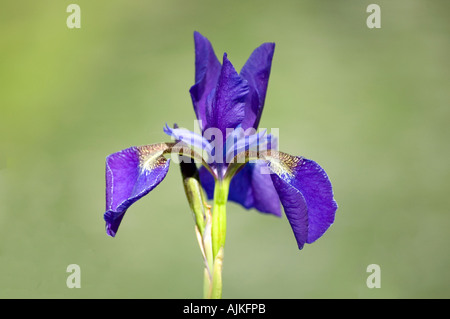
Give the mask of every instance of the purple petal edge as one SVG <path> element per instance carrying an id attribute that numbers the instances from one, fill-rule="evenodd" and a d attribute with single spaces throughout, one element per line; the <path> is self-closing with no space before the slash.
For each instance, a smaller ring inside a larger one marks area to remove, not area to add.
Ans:
<path id="1" fill-rule="evenodd" d="M 208 39 L 198 32 L 194 32 L 195 56 L 195 84 L 190 89 L 190 93 L 197 119 L 201 121 L 202 125 L 202 131 L 206 122 L 206 104 L 208 96 L 216 87 L 221 70 L 221 65 L 215 54 L 212 46 Z"/>
<path id="2" fill-rule="evenodd" d="M 214 96 L 210 95 L 207 100 L 206 113 L 206 123 L 205 128 L 217 128 L 222 132 L 223 142 L 225 142 L 227 134 L 227 129 L 234 129 L 241 123 L 244 118 L 245 112 L 244 110 L 246 97 L 249 91 L 247 81 L 242 78 L 235 70 L 232 64 L 228 59 L 226 52 L 223 57 L 223 63 L 221 72 L 214 92 Z"/>
<path id="3" fill-rule="evenodd" d="M 254 50 L 240 72 L 240 74 L 246 81 L 247 79 L 250 89 L 246 100 L 245 117 L 242 123 L 242 127 L 246 129 L 250 127 L 257 128 L 259 124 L 263 109 L 270 75 L 271 68 L 275 47 L 275 43 L 264 43 Z"/>
<path id="4" fill-rule="evenodd" d="M 254 164 L 248 163 L 233 177 L 230 184 L 228 200 L 241 204 L 246 209 L 250 209 L 254 208 L 262 213 L 266 213 L 281 217 L 281 207 L 279 198 L 269 174 L 261 174 L 260 171 L 261 167 L 267 165 L 266 163 L 258 163 L 260 162 Z M 199 170 L 200 180 L 209 200 L 213 199 L 215 183 L 213 176 L 202 166 Z"/>
<path id="5" fill-rule="evenodd" d="M 274 185 L 284 209 L 284 211 L 290 224 L 297 242 L 298 248 L 301 250 L 307 241 L 308 233 L 308 210 L 307 205 L 302 193 L 287 183 L 276 174 L 271 175 Z"/>
<path id="6" fill-rule="evenodd" d="M 106 223 L 106 233 L 114 238 L 126 211 L 132 204 L 147 194 L 157 186 L 165 177 L 169 168 L 170 161 L 162 157 L 158 158 L 152 165 L 145 167 L 141 164 L 145 158 L 142 153 L 146 150 L 144 147 L 132 147 L 110 155 L 106 158 L 106 211 L 104 214 L 104 219 Z"/>
<path id="7" fill-rule="evenodd" d="M 271 175 L 273 181 L 288 219 L 293 229 L 300 250 L 305 243 L 311 244 L 323 235 L 334 222 L 335 214 L 337 208 L 337 204 L 334 197 L 331 183 L 325 171 L 314 161 L 300 157 L 296 157 L 288 156 L 284 164 L 289 168 L 286 172 Z"/>
<path id="8" fill-rule="evenodd" d="M 246 209 L 250 209 L 254 208 L 262 213 L 266 213 L 281 217 L 281 207 L 279 198 L 269 174 L 262 174 L 261 172 L 267 165 L 266 163 L 259 161 L 255 163 L 248 163 L 232 178 L 230 186 L 229 200 L 239 203 Z"/>

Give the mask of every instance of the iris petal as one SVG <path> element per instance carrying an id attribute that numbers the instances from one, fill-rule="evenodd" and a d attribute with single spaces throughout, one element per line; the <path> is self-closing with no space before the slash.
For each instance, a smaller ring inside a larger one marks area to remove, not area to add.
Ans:
<path id="1" fill-rule="evenodd" d="M 275 47 L 275 43 L 264 43 L 253 51 L 251 55 L 241 70 L 240 74 L 248 83 L 250 89 L 246 99 L 245 114 L 245 118 L 243 119 L 242 126 L 245 129 L 252 127 L 256 129 L 258 127 L 264 104 L 270 74 L 273 55 Z"/>
<path id="2" fill-rule="evenodd" d="M 178 143 L 162 143 L 129 148 L 110 155 L 106 158 L 106 211 L 104 215 L 108 235 L 115 236 L 121 221 L 128 208 L 135 202 L 147 194 L 159 184 L 165 177 L 169 168 L 170 160 L 163 156 L 169 153 L 189 157 L 197 162 L 207 166 L 201 155 L 197 153 L 182 142 Z M 211 170 L 208 166 L 206 169 Z"/>
<path id="3" fill-rule="evenodd" d="M 169 168 L 170 160 L 162 156 L 163 152 L 167 149 L 167 144 L 156 144 L 152 145 L 139 147 L 132 147 L 110 155 L 106 158 L 106 211 L 104 215 L 107 234 L 113 237 L 115 236 L 121 221 L 125 213 L 130 206 L 139 199 L 147 194 L 159 184 L 165 177 Z"/>
<path id="4" fill-rule="evenodd" d="M 274 187 L 270 174 L 264 174 L 263 169 L 268 164 L 259 160 L 257 163 L 247 163 L 231 180 L 228 199 L 242 205 L 245 209 L 250 209 L 254 208 L 260 212 L 272 214 L 281 217 L 281 207 L 277 192 Z M 199 169 L 200 180 L 209 200 L 213 199 L 215 183 L 214 177 L 203 167 Z"/>
<path id="5" fill-rule="evenodd" d="M 229 199 L 240 204 L 245 208 L 248 209 L 254 208 L 260 212 L 272 214 L 281 218 L 281 209 L 280 200 L 271 179 L 270 174 L 265 174 L 264 168 L 267 167 L 267 163 L 258 160 L 256 163 L 248 163 L 231 179 Z"/>
<path id="6" fill-rule="evenodd" d="M 202 167 L 199 168 L 199 176 L 201 184 L 204 189 L 208 199 L 210 200 L 213 199 L 214 195 L 215 180 L 213 176 L 206 168 L 202 166 Z"/>
<path id="7" fill-rule="evenodd" d="M 216 128 L 221 131 L 223 139 L 222 143 L 225 142 L 227 135 L 227 129 L 234 129 L 241 123 L 244 117 L 244 112 L 245 100 L 248 93 L 248 87 L 247 83 L 235 70 L 232 64 L 228 59 L 226 54 L 224 54 L 222 68 L 213 97 L 212 96 L 208 99 L 210 103 L 206 106 L 206 123 L 205 128 Z"/>
<path id="8" fill-rule="evenodd" d="M 252 189 L 252 178 L 253 168 L 250 164 L 246 164 L 232 179 L 230 183 L 229 197 L 227 198 L 230 200 L 240 204 L 246 209 L 250 209 L 254 207 L 254 199 Z"/>
<path id="9" fill-rule="evenodd" d="M 203 130 L 206 120 L 206 104 L 207 98 L 211 91 L 216 88 L 221 69 L 221 65 L 215 54 L 212 46 L 208 39 L 197 32 L 194 33 L 195 53 L 195 84 L 190 88 L 190 92 L 197 119 L 201 121 L 201 129 Z"/>
<path id="10" fill-rule="evenodd" d="M 208 140 L 201 135 L 198 134 L 183 128 L 176 128 L 172 129 L 166 124 L 163 130 L 168 135 L 174 138 L 175 140 L 183 142 L 190 146 L 198 148 L 205 152 L 203 154 L 205 158 L 211 157 L 211 152 L 213 148 Z"/>
<path id="11" fill-rule="evenodd" d="M 278 194 L 275 188 L 270 174 L 267 174 L 267 163 L 261 161 L 257 161 L 254 166 L 252 177 L 252 189 L 254 200 L 254 207 L 261 212 L 265 213 L 269 213 L 274 215 L 280 217 L 282 216 L 281 212 L 281 208 L 280 201 Z"/>
<path id="12" fill-rule="evenodd" d="M 244 155 L 240 154 L 233 159 L 234 163 L 229 165 L 225 177 L 233 176 L 244 165 L 235 161 L 240 156 L 245 158 L 247 162 L 251 160 L 265 160 L 272 174 L 268 175 L 271 179 L 293 230 L 299 248 L 302 249 L 305 243 L 311 244 L 324 234 L 334 221 L 337 206 L 334 197 L 331 183 L 326 173 L 316 162 L 302 157 L 292 156 L 288 154 L 272 150 L 257 152 L 246 151 Z"/>
<path id="13" fill-rule="evenodd" d="M 275 174 L 271 174 L 272 179 L 288 218 L 291 224 L 300 249 L 302 248 L 304 243 L 312 243 L 322 236 L 334 221 L 337 205 L 333 197 L 333 192 L 331 183 L 325 171 L 315 162 L 306 158 L 293 156 L 283 153 L 277 152 L 275 157 L 269 158 L 269 166 Z M 307 213 L 307 219 L 305 216 L 305 205 L 306 203 Z"/>
<path id="14" fill-rule="evenodd" d="M 266 147 L 268 140 L 265 129 L 264 131 L 250 135 L 238 137 L 237 139 L 230 141 L 227 137 L 226 150 L 226 163 L 230 163 L 233 158 L 238 154 L 242 152 L 250 150 L 257 151 L 259 146 L 264 146 L 264 149 L 268 149 Z"/>
<path id="15" fill-rule="evenodd" d="M 284 211 L 290 224 L 297 242 L 298 248 L 302 249 L 308 238 L 308 228 L 309 224 L 308 217 L 308 208 L 305 199 L 300 191 L 291 186 L 276 175 L 272 175 L 272 180 L 284 209 Z"/>

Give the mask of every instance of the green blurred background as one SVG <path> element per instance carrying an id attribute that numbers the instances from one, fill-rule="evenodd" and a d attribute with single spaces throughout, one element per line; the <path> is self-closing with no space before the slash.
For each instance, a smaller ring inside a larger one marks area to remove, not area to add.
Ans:
<path id="1" fill-rule="evenodd" d="M 179 168 L 174 164 L 163 184 L 130 208 L 115 239 L 107 236 L 104 229 L 104 168 L 106 155 L 131 146 L 169 141 L 161 129 L 166 122 L 192 128 L 194 115 L 188 90 L 194 80 L 193 30 L 199 31 L 210 39 L 219 58 L 225 51 L 239 71 L 254 48 L 266 41 L 277 43 L 261 127 L 280 128 L 280 150 L 314 159 L 325 168 L 332 182 L 339 207 L 334 224 L 322 238 L 298 252 L 288 221 L 228 204 L 228 227 L 224 266 L 224 298 L 450 298 L 449 109 L 450 1 L 331 1 L 96 1 L 76 0 L 81 9 L 81 29 L 67 29 L 66 22 L 68 1 L 3 1 L 0 8 L 0 298 L 201 298 L 203 265 L 191 217 L 180 180 Z M 366 28 L 366 7 L 374 2 L 381 6 L 381 29 Z M 81 266 L 81 289 L 69 289 L 66 285 L 68 264 Z M 368 264 L 381 266 L 381 289 L 369 289 L 366 285 Z"/>

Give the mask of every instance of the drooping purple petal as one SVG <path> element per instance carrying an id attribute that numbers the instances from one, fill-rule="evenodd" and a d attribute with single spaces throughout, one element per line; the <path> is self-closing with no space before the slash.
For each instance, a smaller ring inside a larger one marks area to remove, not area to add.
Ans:
<path id="1" fill-rule="evenodd" d="M 254 208 L 263 213 L 268 213 L 281 217 L 281 207 L 279 198 L 269 174 L 262 173 L 263 168 L 268 164 L 261 162 L 256 163 L 247 163 L 231 180 L 228 199 L 240 204 L 246 209 L 250 209 Z M 213 199 L 215 183 L 214 179 L 210 173 L 202 166 L 199 170 L 200 180 L 209 200 Z"/>
<path id="2" fill-rule="evenodd" d="M 254 203 L 254 199 L 252 189 L 252 178 L 253 168 L 251 164 L 247 164 L 231 179 L 229 191 L 229 195 L 228 199 L 235 202 L 241 204 L 244 208 L 249 209 L 253 208 Z"/>
<path id="3" fill-rule="evenodd" d="M 272 181 L 271 176 L 268 172 L 267 164 L 261 161 L 256 162 L 254 165 L 252 176 L 252 191 L 254 199 L 254 207 L 259 211 L 265 213 L 269 213 L 274 215 L 280 217 L 282 216 L 281 211 L 280 199 Z"/>
<path id="4" fill-rule="evenodd" d="M 206 120 L 206 115 L 205 111 L 207 98 L 211 91 L 216 88 L 221 69 L 221 65 L 215 54 L 212 46 L 208 39 L 197 32 L 194 33 L 195 53 L 195 84 L 190 88 L 190 92 L 195 112 L 198 120 L 201 120 L 202 124 L 201 130 L 203 130 Z"/>
<path id="5" fill-rule="evenodd" d="M 275 174 L 271 174 L 272 179 L 288 218 L 292 226 L 300 250 L 304 243 L 312 243 L 322 236 L 334 221 L 337 205 L 333 197 L 333 193 L 332 186 L 325 171 L 314 161 L 300 157 L 292 156 L 281 152 L 277 153 L 278 155 L 270 159 L 267 157 L 269 161 L 269 166 Z M 306 204 L 307 215 L 305 215 L 305 204 Z"/>
<path id="6" fill-rule="evenodd" d="M 206 112 L 206 123 L 205 128 L 217 128 L 222 132 L 223 142 L 225 142 L 227 134 L 227 128 L 232 129 L 236 128 L 241 123 L 244 118 L 244 112 L 245 100 L 248 93 L 248 87 L 247 83 L 235 70 L 225 52 L 223 59 L 223 63 L 222 68 L 213 97 L 212 96 L 208 99 L 210 103 L 207 103 Z"/>
<path id="7" fill-rule="evenodd" d="M 260 161 L 253 163 L 247 163 L 232 179 L 230 185 L 229 200 L 239 203 L 245 208 L 248 209 L 254 208 L 260 212 L 272 214 L 281 218 L 281 209 L 280 200 L 271 179 L 270 174 L 266 174 L 267 163 Z"/>
<path id="8" fill-rule="evenodd" d="M 258 127 L 263 109 L 270 74 L 273 55 L 275 47 L 275 43 L 265 43 L 255 49 L 241 70 L 240 75 L 248 82 L 249 88 L 249 93 L 246 99 L 245 114 L 245 118 L 243 119 L 242 126 L 245 129 L 252 127 L 256 129 Z"/>
<path id="9" fill-rule="evenodd" d="M 334 199 L 332 187 L 331 183 L 325 171 L 315 162 L 311 160 L 303 158 L 298 170 L 293 173 L 297 176 L 293 181 L 292 185 L 301 192 L 305 199 L 308 207 L 309 228 L 307 244 L 312 243 L 322 236 L 334 221 L 337 204 Z"/>
<path id="10" fill-rule="evenodd" d="M 118 228 L 125 213 L 132 204 L 147 194 L 159 184 L 165 177 L 168 171 L 170 161 L 162 156 L 164 149 L 167 148 L 165 144 L 156 144 L 139 147 L 132 147 L 110 155 L 106 158 L 106 211 L 104 215 L 107 234 L 113 237 L 116 235 Z"/>
<path id="11" fill-rule="evenodd" d="M 277 191 L 285 213 L 290 224 L 297 242 L 298 248 L 302 249 L 308 238 L 308 228 L 309 224 L 308 217 L 308 207 L 302 193 L 281 179 L 281 178 L 274 174 L 272 177 L 273 183 Z"/>
<path id="12" fill-rule="evenodd" d="M 213 199 L 214 195 L 215 181 L 213 175 L 203 166 L 202 165 L 199 169 L 199 176 L 201 184 L 204 189 L 208 199 L 210 200 Z"/>

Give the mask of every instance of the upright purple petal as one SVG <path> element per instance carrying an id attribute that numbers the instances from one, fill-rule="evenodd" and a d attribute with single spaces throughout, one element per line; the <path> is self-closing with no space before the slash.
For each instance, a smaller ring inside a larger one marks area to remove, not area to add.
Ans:
<path id="1" fill-rule="evenodd" d="M 215 54 L 212 46 L 208 39 L 197 32 L 194 33 L 195 53 L 195 84 L 191 87 L 190 92 L 197 119 L 202 121 L 202 125 L 205 125 L 206 121 L 206 115 L 205 113 L 207 97 L 216 86 L 220 73 L 221 65 Z"/>
<path id="2" fill-rule="evenodd" d="M 243 80 L 235 70 L 232 64 L 228 59 L 226 54 L 224 54 L 222 68 L 215 91 L 214 96 L 209 99 L 210 103 L 207 105 L 206 114 L 206 128 L 217 128 L 222 132 L 223 142 L 225 142 L 226 136 L 226 129 L 230 128 L 234 129 L 241 123 L 244 118 L 244 112 L 245 100 L 248 93 L 248 88 L 247 81 Z"/>
<path id="3" fill-rule="evenodd" d="M 257 128 L 259 124 L 260 119 L 263 109 L 270 74 L 273 55 L 275 47 L 275 43 L 265 43 L 255 49 L 241 70 L 240 75 L 248 82 L 249 88 L 249 93 L 246 99 L 245 113 L 245 117 L 242 123 L 242 127 L 245 129 L 252 127 Z"/>
<path id="4" fill-rule="evenodd" d="M 125 213 L 132 204 L 155 188 L 165 177 L 168 171 L 170 161 L 162 156 L 162 153 L 166 147 L 164 143 L 139 147 L 132 147 L 110 155 L 106 158 L 106 211 L 104 215 L 107 234 L 113 237 L 116 235 L 118 228 Z"/>
<path id="5" fill-rule="evenodd" d="M 325 171 L 314 161 L 300 157 L 293 156 L 279 152 L 277 156 L 269 160 L 271 170 L 276 174 L 271 174 L 272 179 L 288 218 L 292 226 L 300 250 L 304 243 L 312 243 L 322 236 L 334 221 L 337 205 L 333 197 L 333 193 L 332 186 Z M 305 206 L 307 214 L 305 216 Z"/>

